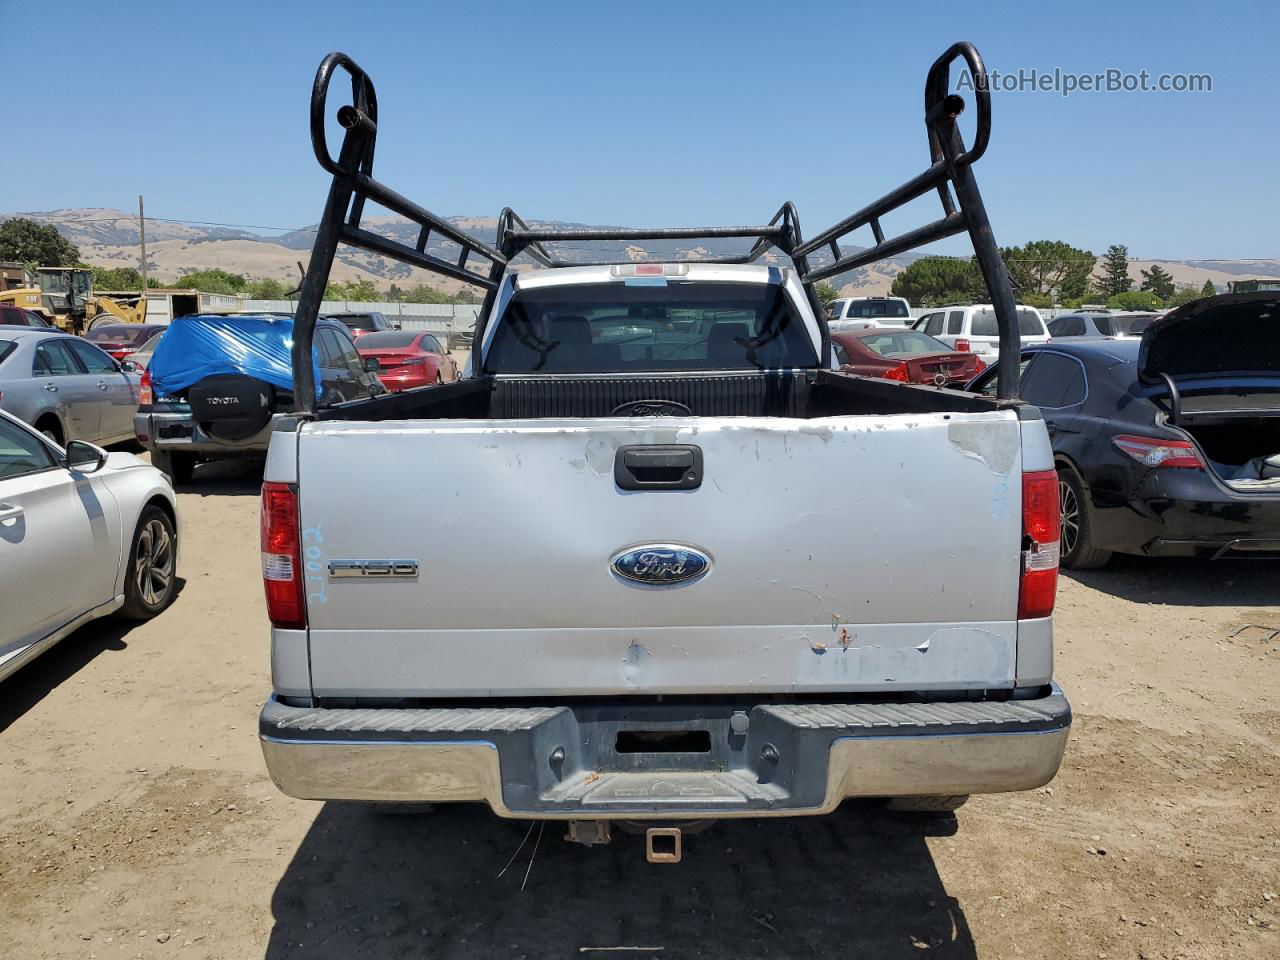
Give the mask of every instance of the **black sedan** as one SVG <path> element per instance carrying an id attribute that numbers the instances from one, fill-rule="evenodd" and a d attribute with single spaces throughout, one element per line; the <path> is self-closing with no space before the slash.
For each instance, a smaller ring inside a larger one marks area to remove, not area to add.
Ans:
<path id="1" fill-rule="evenodd" d="M 1045 417 L 1060 478 L 1063 566 L 1081 568 L 1105 565 L 1113 552 L 1156 556 L 1237 557 L 1280 557 L 1280 300 L 1274 292 L 1209 297 L 1171 312 L 1145 331 L 1141 340 L 1106 339 L 1056 342 L 1026 348 L 1022 355 L 1021 396 Z M 995 367 L 970 382 L 969 390 L 995 393 Z"/>

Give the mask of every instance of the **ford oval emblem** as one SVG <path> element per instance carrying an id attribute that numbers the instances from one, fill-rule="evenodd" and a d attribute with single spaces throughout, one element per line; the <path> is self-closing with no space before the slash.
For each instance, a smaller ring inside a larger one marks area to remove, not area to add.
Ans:
<path id="1" fill-rule="evenodd" d="M 694 580 L 704 575 L 710 569 L 711 561 L 709 556 L 692 547 L 676 544 L 646 544 L 630 548 L 613 556 L 610 566 L 617 575 L 632 582 L 661 586 L 673 585 Z"/>

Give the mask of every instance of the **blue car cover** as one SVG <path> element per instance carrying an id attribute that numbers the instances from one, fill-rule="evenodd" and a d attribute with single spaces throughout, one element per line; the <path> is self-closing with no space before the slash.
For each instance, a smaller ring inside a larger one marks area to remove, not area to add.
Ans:
<path id="1" fill-rule="evenodd" d="M 268 382 L 282 390 L 293 391 L 291 360 L 293 318 L 287 316 L 255 315 L 224 316 L 196 314 L 177 318 L 168 327 L 156 348 L 148 368 L 156 397 L 169 396 L 215 374 L 243 374 Z M 317 367 L 315 381 L 319 390 L 321 378 Z"/>

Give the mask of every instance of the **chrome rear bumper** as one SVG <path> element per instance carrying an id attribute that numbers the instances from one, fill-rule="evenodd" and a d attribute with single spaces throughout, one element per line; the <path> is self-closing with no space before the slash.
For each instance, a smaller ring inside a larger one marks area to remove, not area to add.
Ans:
<path id="1" fill-rule="evenodd" d="M 271 778 L 284 793 L 300 798 L 387 802 L 484 802 L 503 817 L 569 819 L 674 819 L 811 815 L 830 812 L 846 797 L 974 794 L 1032 789 L 1049 781 L 1058 772 L 1072 717 L 1065 696 L 1057 688 L 1039 700 L 922 703 L 760 705 L 749 709 L 679 708 L 474 707 L 439 709 L 340 709 L 292 707 L 271 699 L 263 709 L 259 731 Z M 707 730 L 711 749 L 690 753 L 615 752 L 619 731 Z"/>

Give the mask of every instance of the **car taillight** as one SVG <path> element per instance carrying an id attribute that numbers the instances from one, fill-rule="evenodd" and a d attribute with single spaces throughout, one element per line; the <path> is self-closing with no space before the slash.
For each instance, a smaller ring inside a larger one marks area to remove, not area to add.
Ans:
<path id="1" fill-rule="evenodd" d="M 297 502 L 297 493 L 286 484 L 267 482 L 262 486 L 261 520 L 261 540 L 262 570 L 268 615 L 274 626 L 299 629 L 306 626 Z"/>
<path id="2" fill-rule="evenodd" d="M 1205 464 L 1194 446 L 1191 442 L 1129 435 L 1118 435 L 1112 439 L 1115 446 L 1135 460 L 1149 467 L 1191 468 L 1196 469 L 1203 468 Z"/>
<path id="3" fill-rule="evenodd" d="M 987 364 L 983 362 L 980 358 L 975 355 L 971 358 L 971 371 L 974 376 L 986 369 Z"/>
<path id="4" fill-rule="evenodd" d="M 961 338 L 959 338 L 955 341 L 955 345 L 954 349 L 960 352 L 971 352 L 971 344 L 969 340 Z"/>
<path id="5" fill-rule="evenodd" d="M 149 370 L 145 370 L 143 374 L 140 383 L 139 405 L 151 405 L 154 401 L 151 376 Z"/>
<path id="6" fill-rule="evenodd" d="M 1051 614 L 1054 607 L 1059 565 L 1060 535 L 1060 511 L 1058 478 L 1055 470 L 1024 473 L 1022 487 L 1022 512 L 1023 534 L 1022 569 L 1019 593 L 1018 618 L 1025 619 L 1045 617 Z"/>
<path id="7" fill-rule="evenodd" d="M 909 373 L 907 364 L 903 362 L 881 374 L 883 378 L 904 382 L 909 382 Z"/>

